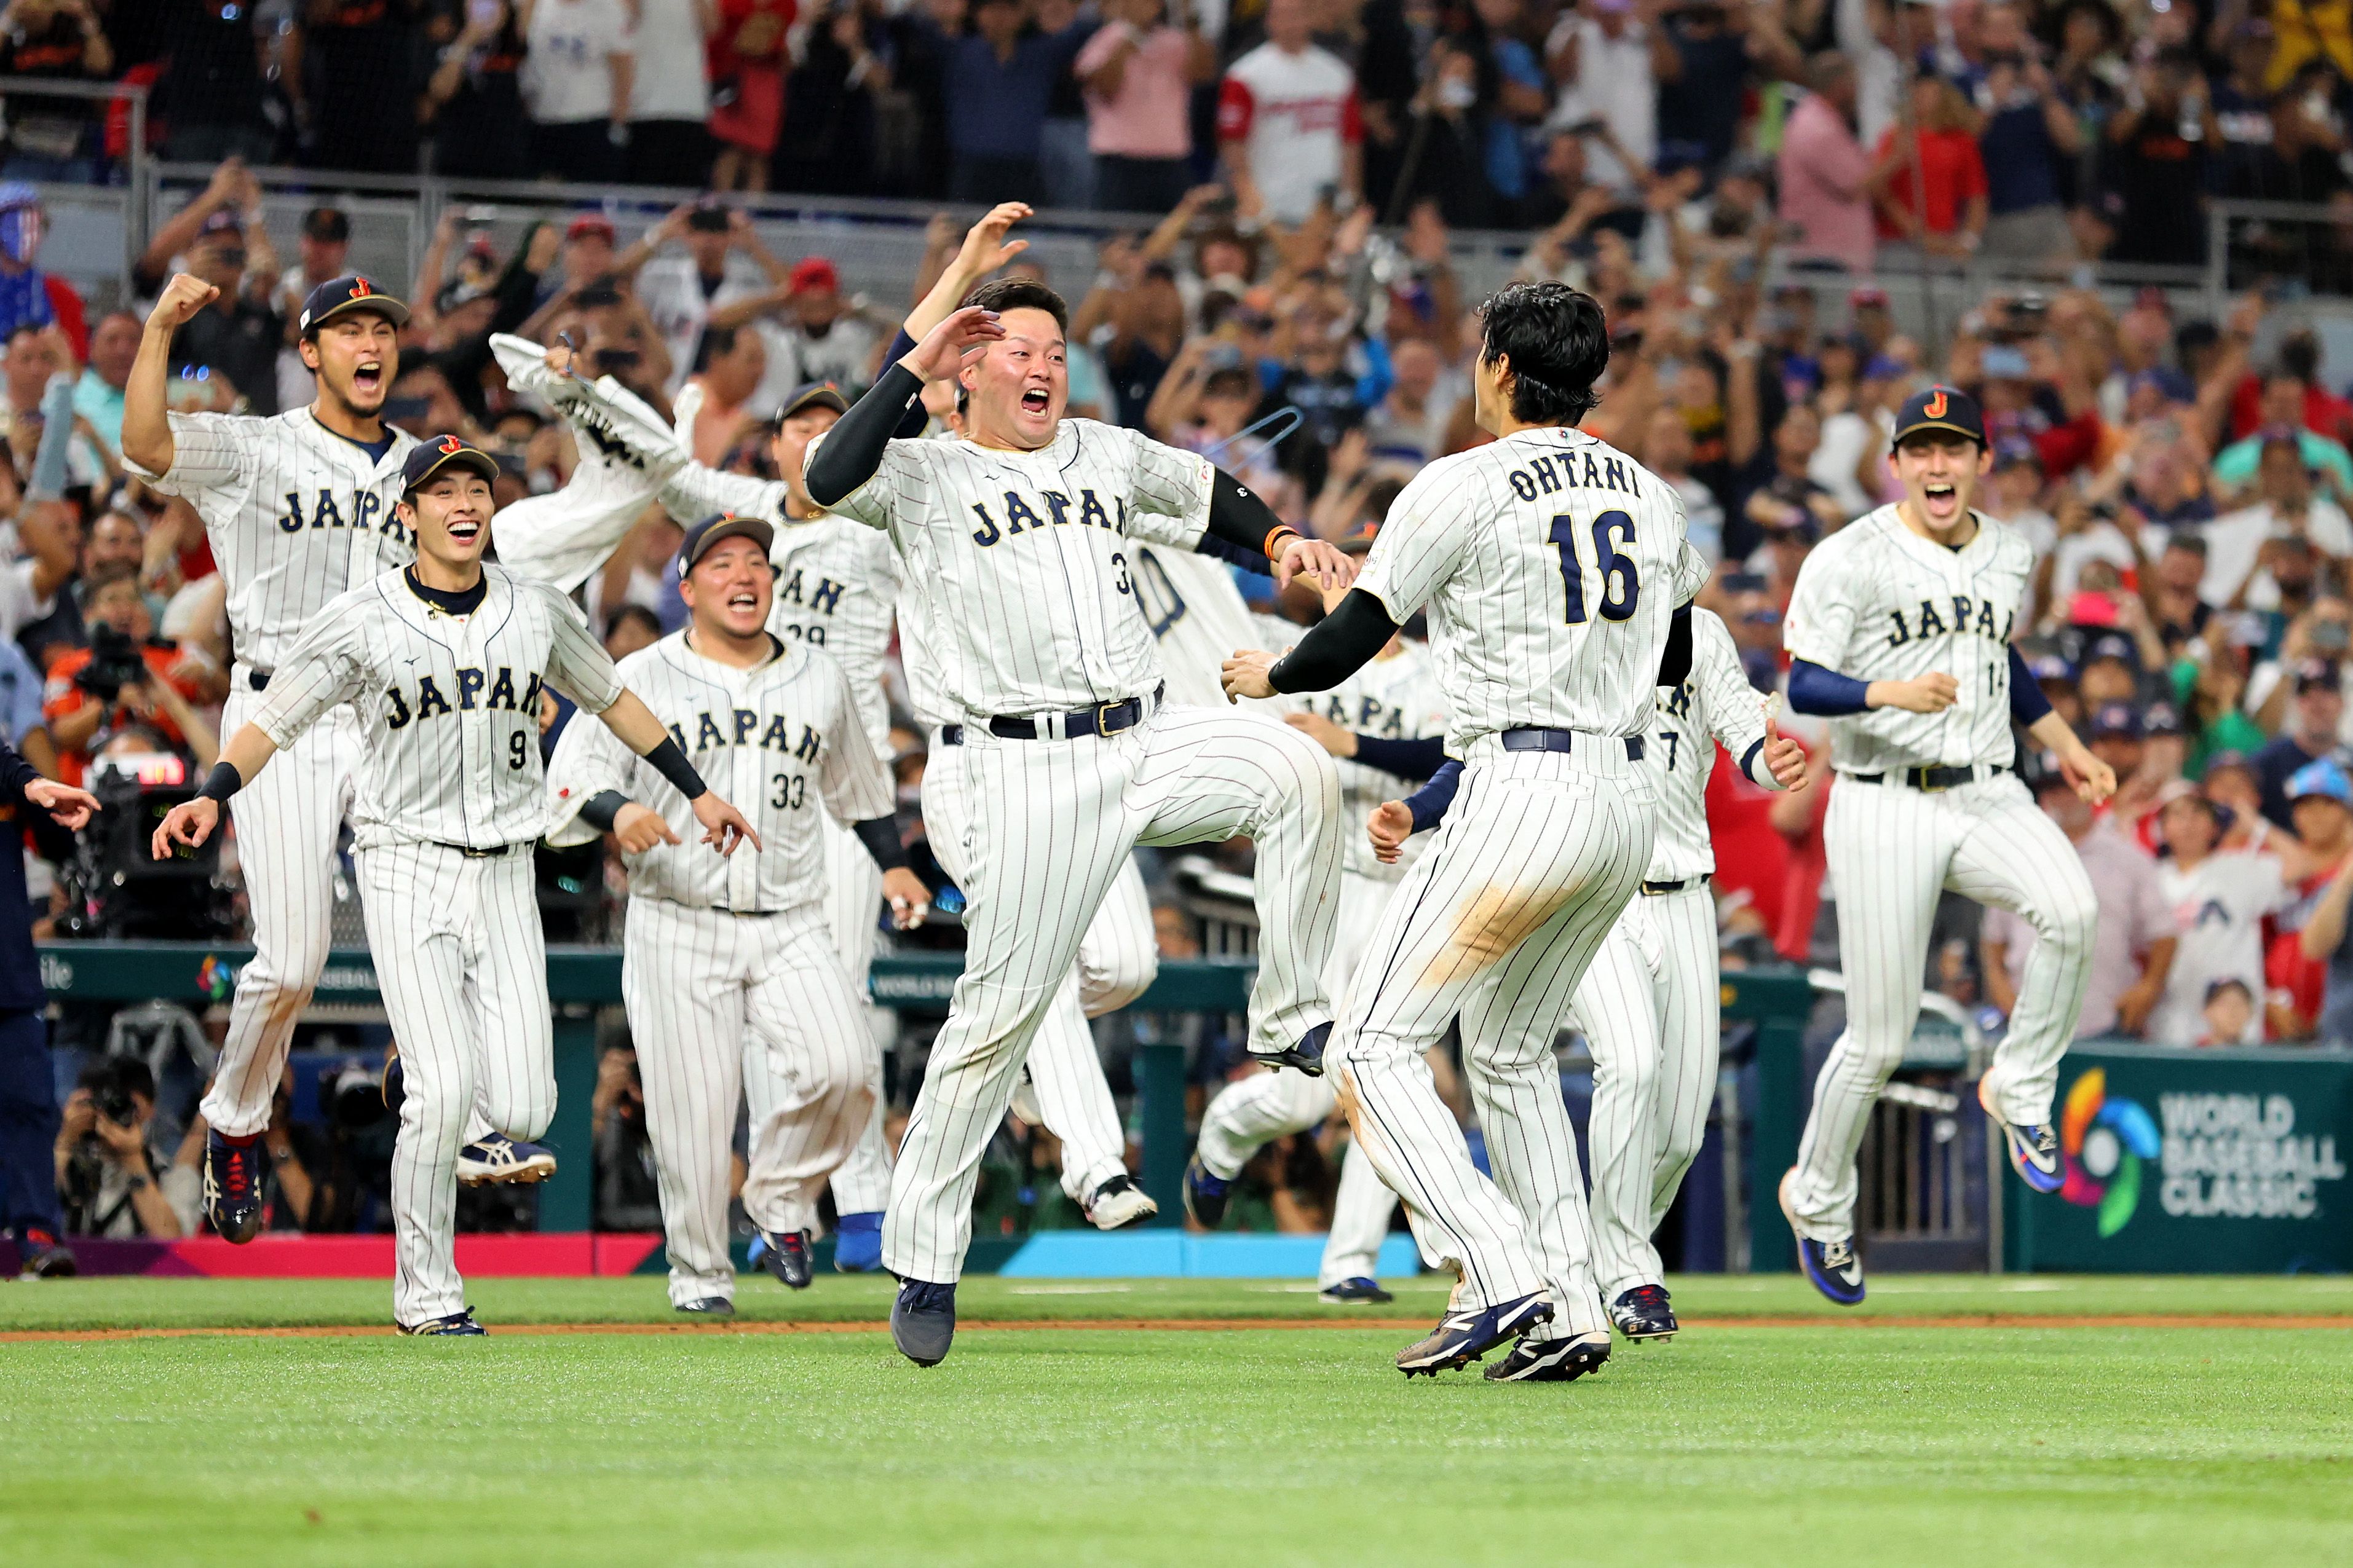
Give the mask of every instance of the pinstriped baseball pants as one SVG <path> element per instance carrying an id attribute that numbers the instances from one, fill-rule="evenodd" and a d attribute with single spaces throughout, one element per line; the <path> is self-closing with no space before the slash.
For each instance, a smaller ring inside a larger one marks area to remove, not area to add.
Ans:
<path id="1" fill-rule="evenodd" d="M 1588 1142 L 1592 1169 L 1591 1218 L 1599 1292 L 1606 1301 L 1638 1285 L 1662 1283 L 1662 1261 L 1651 1240 L 1699 1149 L 1717 1089 L 1721 1028 L 1717 928 L 1713 893 L 1702 882 L 1668 894 L 1635 897 L 1603 942 L 1576 994 L 1573 1012 L 1585 1031 L 1595 1066 Z"/>
<path id="2" fill-rule="evenodd" d="M 1198 1156 L 1210 1172 L 1230 1180 L 1268 1140 L 1319 1125 L 1333 1114 L 1338 1102 L 1334 1079 L 1279 1070 L 1256 1072 L 1221 1090 L 1205 1111 L 1198 1144 Z M 1353 1141 L 1345 1154 L 1331 1228 L 1319 1269 L 1320 1286 L 1377 1275 L 1378 1252 L 1398 1200 Z M 1344 871 L 1335 947 L 1324 975 L 1327 991 L 1345 1007 L 1349 984 L 1400 882 Z"/>
<path id="3" fill-rule="evenodd" d="M 1246 834 L 1257 840 L 1261 966 L 1250 1008 L 1252 1048 L 1268 1054 L 1286 1047 L 1331 1015 L 1320 975 L 1332 944 L 1343 832 L 1338 776 L 1329 756 L 1303 734 L 1261 721 L 1198 709 L 1171 708 L 1117 735 L 1067 741 L 1000 740 L 978 726 L 965 730 L 966 744 L 934 752 L 926 782 L 944 768 L 957 770 L 968 816 L 961 842 L 969 906 L 967 961 L 900 1150 L 884 1229 L 884 1264 L 900 1277 L 946 1283 L 961 1274 L 979 1157 L 1005 1112 L 1031 1042 L 1071 975 L 1086 931 L 1113 887 L 1131 868 L 1134 846 L 1199 843 Z"/>
<path id="4" fill-rule="evenodd" d="M 894 1015 L 871 1004 L 868 979 L 875 949 L 881 905 L 881 871 L 855 834 L 822 812 L 818 825 L 827 878 L 825 909 L 835 947 L 860 998 L 859 1019 L 875 1055 L 878 1081 L 885 1036 L 894 1027 Z M 849 1155 L 829 1177 L 838 1215 L 880 1212 L 888 1199 L 891 1161 L 882 1126 L 883 1096 L 878 1092 L 867 1123 Z M 746 1040 L 746 1072 L 753 1071 L 758 1059 L 753 1042 Z"/>
<path id="5" fill-rule="evenodd" d="M 1832 787 L 1824 826 L 1826 853 L 1837 902 L 1848 1023 L 1819 1075 L 1789 1196 L 1802 1233 L 1820 1241 L 1852 1235 L 1857 1187 L 1855 1157 L 1880 1090 L 1904 1058 L 1919 1010 L 1934 912 L 1942 889 L 2015 912 L 2031 923 L 2039 937 L 2027 963 L 2010 1025 L 1988 1069 L 1990 1096 L 2013 1123 L 2049 1123 L 2059 1063 L 2070 1041 L 2088 987 L 2097 900 L 2073 845 L 2039 808 L 2016 775 L 2003 775 L 1938 793 L 1839 779 Z"/>
<path id="6" fill-rule="evenodd" d="M 365 922 L 381 992 L 403 1062 L 406 1089 L 392 1168 L 391 1196 L 396 1239 L 396 1319 L 409 1326 L 460 1311 L 466 1304 L 454 1258 L 457 1158 L 477 1106 L 497 1131 L 525 1141 L 540 1138 L 553 1119 L 556 1098 L 543 928 L 535 901 L 532 847 L 513 846 L 503 856 L 470 858 L 438 844 L 401 843 L 364 849 L 354 855 Z"/>
<path id="7" fill-rule="evenodd" d="M 255 955 L 239 973 L 219 1062 L 201 1107 L 209 1127 L 227 1136 L 241 1137 L 265 1131 L 297 1019 L 307 1005 L 330 952 L 337 838 L 353 795 L 362 754 L 357 719 L 347 706 L 325 713 L 230 801 L 253 927 Z M 265 695 L 250 689 L 241 664 L 223 710 L 223 734 L 231 736 L 260 708 Z M 377 947 L 379 956 L 401 952 Z"/>
<path id="8" fill-rule="evenodd" d="M 871 1118 L 880 1068 L 863 1028 L 859 995 L 838 955 L 825 909 L 818 902 L 769 916 L 743 916 L 638 897 L 630 902 L 625 937 L 623 986 L 645 1090 L 648 1127 L 656 1156 L 673 1305 L 712 1297 L 733 1299 L 734 1279 L 726 1231 L 732 1137 L 739 1092 L 747 1103 L 752 1134 L 743 1198 L 748 1216 L 763 1230 L 779 1233 L 815 1229 L 818 1192 Z"/>
<path id="9" fill-rule="evenodd" d="M 1425 1259 L 1459 1273 L 1458 1305 L 1483 1307 L 1548 1290 L 1556 1305 L 1547 1335 L 1607 1330 L 1591 1274 L 1591 1240 L 1583 1184 L 1554 1050 L 1554 1037 L 1594 952 L 1638 886 L 1652 848 L 1657 801 L 1647 776 L 1610 741 L 1572 754 L 1505 752 L 1492 735 L 1473 743 L 1458 799 L 1430 849 L 1406 878 L 1374 938 L 1373 950 L 1347 998 L 1332 1057 L 1357 1142 L 1406 1206 Z M 1472 1166 L 1462 1131 L 1439 1099 L 1423 1056 L 1459 1014 L 1468 1075 L 1494 1174 L 1492 1182 Z"/>

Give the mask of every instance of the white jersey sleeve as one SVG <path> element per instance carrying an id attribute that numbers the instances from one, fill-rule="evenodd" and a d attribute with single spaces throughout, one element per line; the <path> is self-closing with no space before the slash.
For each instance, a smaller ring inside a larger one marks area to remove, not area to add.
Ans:
<path id="1" fill-rule="evenodd" d="M 861 486 L 826 509 L 829 511 L 877 529 L 888 529 L 895 517 L 912 509 L 922 498 L 928 485 L 924 448 L 931 444 L 919 439 L 892 439 L 887 443 L 875 472 Z M 818 452 L 830 434 L 829 430 L 811 441 L 806 455 L 806 463 L 814 463 Z"/>
<path id="2" fill-rule="evenodd" d="M 891 773 L 872 745 L 858 745 L 859 729 L 853 725 L 849 732 L 831 736 L 820 757 L 818 786 L 827 811 L 844 826 L 890 816 L 895 807 L 895 791 Z M 860 710 L 846 670 L 836 660 L 823 660 L 831 672 L 840 711 L 856 719 Z"/>
<path id="3" fill-rule="evenodd" d="M 547 782 L 552 826 L 546 838 L 552 846 L 562 848 L 589 842 L 600 836 L 599 830 L 581 820 L 578 812 L 587 802 L 607 792 L 629 795 L 637 757 L 604 722 L 591 721 L 584 713 L 565 725 L 549 759 Z"/>
<path id="4" fill-rule="evenodd" d="M 1766 735 L 1764 696 L 1748 683 L 1729 629 L 1718 616 L 1703 608 L 1693 611 L 1694 657 L 1690 680 L 1699 689 L 1709 729 L 1737 765 L 1745 765 L 1752 749 L 1761 746 Z"/>
<path id="5" fill-rule="evenodd" d="M 1190 551 L 1197 545 L 1206 530 L 1216 468 L 1207 458 L 1152 440 L 1139 433 L 1120 426 L 1090 426 L 1090 433 L 1115 431 L 1131 445 L 1133 471 L 1127 531 L 1134 538 Z"/>
<path id="6" fill-rule="evenodd" d="M 1645 881 L 1684 881 L 1712 873 L 1716 868 L 1704 799 L 1715 763 L 1715 743 L 1721 742 L 1737 766 L 1764 738 L 1763 695 L 1748 685 L 1728 629 L 1714 613 L 1696 607 L 1692 613 L 1694 647 L 1692 671 L 1679 687 L 1662 691 L 1646 750 L 1646 764 L 1655 769 L 1660 781 L 1658 821 Z"/>
<path id="7" fill-rule="evenodd" d="M 1391 620 L 1401 625 L 1424 607 L 1439 586 L 1458 571 L 1472 542 L 1472 493 L 1451 479 L 1441 465 L 1431 465 L 1410 481 L 1393 501 L 1355 586 L 1377 597 L 1388 610 Z"/>
<path id="8" fill-rule="evenodd" d="M 541 599 L 545 604 L 552 640 L 545 674 L 547 683 L 573 700 L 587 714 L 603 714 L 618 700 L 624 690 L 612 658 L 589 628 L 579 608 L 551 585 L 533 580 L 515 578 L 518 591 Z"/>
<path id="9" fill-rule="evenodd" d="M 1842 667 L 1849 656 L 1858 616 L 1858 595 L 1852 578 L 1852 552 L 1833 534 L 1812 551 L 1802 563 L 1785 616 L 1784 645 L 1791 657 L 1841 674 L 1853 674 Z"/>
<path id="10" fill-rule="evenodd" d="M 252 720 L 280 751 L 289 747 L 329 709 L 356 698 L 365 689 L 369 667 L 363 651 L 366 627 L 365 603 L 375 596 L 372 587 L 352 591 L 326 605 L 296 639 L 269 683 L 264 700 Z"/>
<path id="11" fill-rule="evenodd" d="M 193 500 L 204 492 L 229 486 L 253 468 L 262 422 L 248 416 L 207 413 L 171 413 L 166 417 L 174 440 L 174 462 L 165 473 L 154 476 L 126 458 L 126 466 L 164 493 Z"/>

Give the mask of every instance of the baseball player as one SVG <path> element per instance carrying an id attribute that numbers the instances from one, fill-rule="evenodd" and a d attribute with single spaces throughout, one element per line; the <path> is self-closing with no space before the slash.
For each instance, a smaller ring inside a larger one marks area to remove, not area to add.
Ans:
<path id="1" fill-rule="evenodd" d="M 645 1090 L 670 1261 L 670 1299 L 681 1312 L 732 1313 L 733 1279 L 726 1230 L 732 1135 L 739 1096 L 758 1079 L 744 1202 L 764 1241 L 764 1260 L 788 1287 L 807 1287 L 818 1191 L 868 1124 L 879 1087 L 879 1065 L 860 1016 L 861 987 L 836 947 L 819 817 L 849 825 L 903 925 L 919 921 L 930 900 L 898 843 L 890 776 L 864 731 L 858 697 L 842 668 L 810 638 L 786 639 L 772 632 L 774 528 L 766 521 L 718 513 L 690 530 L 677 562 L 691 626 L 622 660 L 618 674 L 674 735 L 687 737 L 694 767 L 750 805 L 764 841 L 760 854 L 721 860 L 681 842 L 688 801 L 604 726 L 570 726 L 549 769 L 561 845 L 614 831 L 624 847 L 632 892 L 625 931 L 624 984 Z M 762 1061 L 747 1072 L 746 1024 Z"/>
<path id="2" fill-rule="evenodd" d="M 172 809 L 153 837 L 157 858 L 205 841 L 216 827 L 221 806 L 314 725 L 349 705 L 359 732 L 354 859 L 385 1005 L 403 1053 L 405 1084 L 391 1183 L 396 1239 L 396 1321 L 405 1333 L 478 1334 L 454 1263 L 456 1163 L 464 1128 L 478 1100 L 501 1133 L 529 1142 L 543 1131 L 554 1110 L 552 1028 L 531 853 L 549 817 L 538 741 L 538 695 L 550 685 L 596 716 L 690 798 L 707 839 L 728 854 L 751 829 L 735 809 L 707 788 L 663 724 L 625 688 L 576 609 L 554 589 L 481 564 L 490 532 L 495 459 L 451 435 L 409 449 L 395 521 L 417 542 L 418 559 L 332 598 L 283 652 L 265 701 L 232 738 L 197 798 Z"/>
<path id="3" fill-rule="evenodd" d="M 1441 760 L 1446 715 L 1427 648 L 1400 636 L 1331 692 L 1274 700 L 1271 705 L 1335 756 L 1347 822 L 1357 823 L 1396 792 L 1398 778 L 1424 779 Z M 1266 1141 L 1318 1126 L 1337 1108 L 1331 1079 L 1277 1071 L 1254 1074 L 1222 1089 L 1207 1109 L 1183 1190 L 1187 1211 L 1198 1223 L 1213 1229 L 1223 1220 L 1230 1184 Z M 1154 620 L 1172 683 L 1218 670 L 1235 642 L 1201 644 L 1198 627 L 1239 627 L 1245 638 L 1294 630 L 1250 615 L 1224 564 L 1202 556 L 1173 560 L 1162 566 L 1145 551 L 1146 577 L 1156 574 L 1165 599 Z M 1366 1157 L 1352 1145 L 1345 1153 L 1318 1283 L 1323 1299 L 1340 1304 L 1378 1304 L 1394 1299 L 1377 1283 L 1377 1256 L 1397 1202 Z M 1344 861 L 1335 947 L 1324 979 L 1334 999 L 1341 1001 L 1407 866 L 1378 861 L 1364 836 L 1351 832 Z M 1372 543 L 1369 532 L 1344 542 L 1343 550 L 1360 556 Z"/>
<path id="4" fill-rule="evenodd" d="M 1729 631 L 1713 611 L 1692 610 L 1693 656 L 1689 678 L 1662 694 L 1645 741 L 1645 761 L 1660 777 L 1658 832 L 1640 890 L 1604 939 L 1573 999 L 1573 1016 L 1586 1034 L 1595 1066 L 1588 1142 L 1593 1173 L 1592 1218 L 1597 1280 L 1612 1321 L 1630 1341 L 1668 1338 L 1678 1330 L 1651 1237 L 1699 1149 L 1717 1086 L 1720 1025 L 1717 921 L 1709 882 L 1715 868 L 1703 800 L 1719 742 L 1751 780 L 1770 790 L 1802 788 L 1806 763 L 1803 748 L 1778 734 L 1758 695 L 1747 683 Z M 1440 817 L 1450 787 L 1442 781 L 1428 796 L 1384 805 L 1372 819 L 1370 838 L 1377 855 L 1392 856 L 1419 816 Z"/>
<path id="5" fill-rule="evenodd" d="M 1239 652 L 1225 667 L 1227 690 L 1248 697 L 1335 687 L 1427 605 L 1434 660 L 1451 712 L 1447 751 L 1465 763 L 1451 820 L 1397 889 L 1345 1000 L 1331 1056 L 1357 1142 L 1407 1206 L 1424 1256 L 1460 1273 L 1454 1300 L 1434 1332 L 1397 1357 L 1406 1373 L 1459 1367 L 1509 1340 L 1517 1342 L 1489 1378 L 1569 1380 L 1599 1366 L 1609 1355 L 1609 1330 L 1594 1285 L 1583 1186 L 1552 1050 L 1554 1030 L 1604 934 L 1636 891 L 1651 856 L 1657 803 L 1644 742 L 1658 685 L 1679 686 L 1690 668 L 1689 620 L 1678 612 L 1705 579 L 1704 562 L 1684 542 L 1683 506 L 1672 488 L 1578 429 L 1609 352 L 1601 308 L 1587 295 L 1552 284 L 1514 284 L 1487 301 L 1474 384 L 1474 413 L 1495 443 L 1428 466 L 1391 507 L 1356 588 L 1287 656 Z M 1481 1175 L 1421 1058 L 1457 1016 L 1495 1180 Z"/>
<path id="6" fill-rule="evenodd" d="M 1803 1272 L 1830 1300 L 1851 1305 L 1864 1299 L 1863 1268 L 1854 1247 L 1855 1157 L 1873 1102 L 1907 1047 L 1919 1008 L 1934 909 L 1943 889 L 2017 912 L 2038 932 L 2009 1029 L 1978 1088 L 1985 1111 L 2001 1127 L 2012 1164 L 2031 1189 L 2052 1192 L 2063 1180 L 2055 1131 L 2049 1122 L 2057 1070 L 2085 995 L 2097 907 L 2090 881 L 2063 832 L 2040 811 L 2014 770 L 2013 720 L 2055 757 L 2084 799 L 2097 804 L 2115 791 L 2115 777 L 2052 710 L 2010 641 L 2034 564 L 2033 547 L 2015 530 L 1972 510 L 1978 483 L 1992 464 L 1978 405 L 1965 392 L 1936 385 L 1905 401 L 1895 422 L 1889 468 L 1905 494 L 1823 540 L 1799 569 L 1785 629 L 1792 708 L 1829 718 L 1836 783 L 1826 807 L 1825 847 L 1839 913 L 1848 1023 L 1820 1074 L 1797 1164 L 1779 1184 Z"/>
<path id="7" fill-rule="evenodd" d="M 1139 843 L 1201 842 L 1248 833 L 1259 841 L 1261 961 L 1252 1005 L 1252 1051 L 1316 1071 L 1331 1017 L 1318 975 L 1330 950 L 1341 842 L 1337 777 L 1329 758 L 1303 735 L 1213 710 L 1164 707 L 1164 678 L 1128 573 L 1134 540 L 1191 549 L 1208 531 L 1287 580 L 1297 571 L 1345 582 L 1352 565 L 1334 548 L 1285 529 L 1259 499 L 1208 463 L 1122 428 L 1063 418 L 1065 306 L 1037 282 L 989 282 L 892 366 L 811 452 L 806 485 L 818 504 L 888 532 L 956 719 L 930 768 L 960 770 L 967 807 L 968 959 L 899 1152 L 884 1227 L 884 1262 L 902 1281 L 892 1315 L 895 1343 L 913 1361 L 934 1365 L 948 1352 L 978 1159 L 1005 1111 L 1031 1040 L 1076 959 L 1084 931 Z M 969 394 L 965 440 L 892 439 L 931 381 L 954 377 Z"/>

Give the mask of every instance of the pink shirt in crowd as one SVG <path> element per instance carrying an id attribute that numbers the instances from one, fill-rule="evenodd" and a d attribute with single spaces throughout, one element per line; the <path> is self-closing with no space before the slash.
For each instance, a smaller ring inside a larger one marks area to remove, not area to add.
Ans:
<path id="1" fill-rule="evenodd" d="M 1818 95 L 1809 95 L 1796 107 L 1788 122 L 1778 157 L 1779 215 L 1795 228 L 1799 237 L 1788 248 L 1790 258 L 1836 260 L 1859 276 L 1871 273 L 1875 246 L 1872 206 L 1864 188 L 1870 167 L 1869 158 L 1836 108 Z"/>
<path id="2" fill-rule="evenodd" d="M 1116 94 L 1103 96 L 1090 88 L 1085 95 L 1089 117 L 1089 147 L 1092 153 L 1143 159 L 1186 158 L 1190 152 L 1188 40 L 1182 29 L 1163 26 L 1145 36 L 1125 62 Z M 1102 67 L 1134 31 L 1124 23 L 1113 22 L 1095 32 L 1077 57 L 1074 69 L 1082 78 Z"/>

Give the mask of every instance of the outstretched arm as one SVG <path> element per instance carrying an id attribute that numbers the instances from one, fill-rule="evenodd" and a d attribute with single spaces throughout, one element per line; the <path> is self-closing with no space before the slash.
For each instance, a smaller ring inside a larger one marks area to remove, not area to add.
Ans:
<path id="1" fill-rule="evenodd" d="M 662 723 L 635 693 L 626 689 L 598 718 L 614 734 L 680 790 L 706 830 L 703 841 L 715 845 L 723 855 L 732 855 L 740 842 L 748 839 L 757 850 L 762 845 L 755 831 L 739 811 L 711 790 Z"/>
<path id="2" fill-rule="evenodd" d="M 918 404 L 926 381 L 953 378 L 965 350 L 1005 336 L 995 313 L 976 306 L 955 310 L 932 329 L 915 348 L 894 362 L 817 445 L 806 468 L 805 484 L 813 501 L 831 510 L 872 479 L 901 422 Z"/>
<path id="3" fill-rule="evenodd" d="M 151 838 L 151 854 L 157 861 L 171 858 L 178 845 L 194 848 L 206 842 L 217 826 L 222 805 L 259 773 L 280 749 L 259 724 L 248 721 L 233 736 L 195 798 L 172 808 Z"/>

